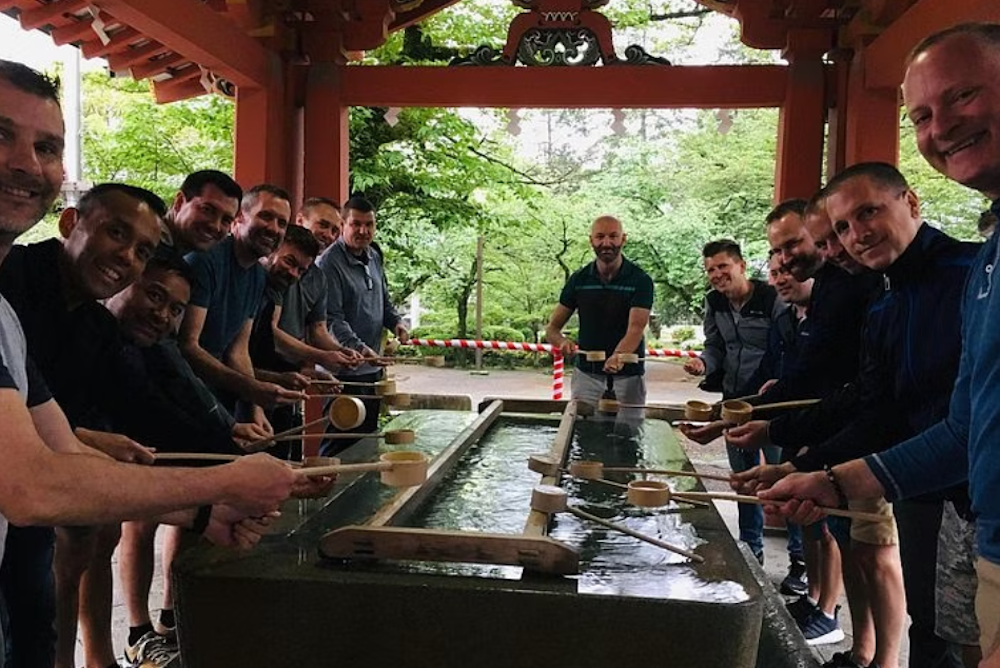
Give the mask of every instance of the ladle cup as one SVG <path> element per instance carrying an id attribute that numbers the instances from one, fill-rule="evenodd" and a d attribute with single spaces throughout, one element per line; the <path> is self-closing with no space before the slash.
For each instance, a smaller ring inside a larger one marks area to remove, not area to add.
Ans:
<path id="1" fill-rule="evenodd" d="M 382 483 L 388 486 L 397 487 L 419 486 L 426 480 L 429 463 L 429 459 L 422 452 L 401 450 L 381 454 L 378 462 L 351 464 L 332 464 L 315 466 L 301 469 L 306 476 L 320 476 L 347 473 L 379 471 Z"/>

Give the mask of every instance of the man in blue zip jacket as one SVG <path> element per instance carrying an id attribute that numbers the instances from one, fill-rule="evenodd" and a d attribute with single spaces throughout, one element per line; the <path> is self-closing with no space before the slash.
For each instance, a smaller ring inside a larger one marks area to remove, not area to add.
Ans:
<path id="1" fill-rule="evenodd" d="M 883 495 L 891 500 L 943 489 L 967 479 L 978 532 L 976 614 L 980 628 L 981 668 L 1000 668 L 1000 496 L 1000 461 L 995 452 L 995 435 L 1000 424 L 1000 404 L 996 390 L 999 373 L 1000 341 L 995 334 L 1000 320 L 1000 309 L 992 289 L 992 274 L 1000 256 L 1000 245 L 995 235 L 981 250 L 969 276 L 962 303 L 962 356 L 947 416 L 918 435 L 886 451 L 844 463 L 823 472 L 790 476 L 759 495 L 776 503 L 769 510 L 782 512 L 796 521 L 810 521 L 820 514 L 815 507 Z M 927 37 L 911 53 L 903 86 L 904 103 L 915 127 L 919 151 L 937 171 L 991 198 L 994 212 L 1000 212 L 1000 24 L 962 24 Z"/>

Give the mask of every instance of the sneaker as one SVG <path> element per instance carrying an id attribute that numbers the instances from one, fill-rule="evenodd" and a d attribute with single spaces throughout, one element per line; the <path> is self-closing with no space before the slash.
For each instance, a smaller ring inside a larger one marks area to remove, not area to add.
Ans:
<path id="1" fill-rule="evenodd" d="M 819 610 L 817 604 L 811 601 L 807 595 L 801 595 L 793 601 L 787 604 L 786 608 L 800 629 L 805 622 L 814 612 Z"/>
<path id="2" fill-rule="evenodd" d="M 800 596 L 808 593 L 808 582 L 806 574 L 806 566 L 803 560 L 796 559 L 792 559 L 790 563 L 788 573 L 782 581 L 780 585 L 780 593 L 786 595 L 795 595 Z"/>
<path id="3" fill-rule="evenodd" d="M 126 664 L 130 668 L 163 668 L 171 664 L 179 655 L 178 648 L 175 643 L 171 643 L 169 639 L 151 631 L 145 634 L 133 645 L 126 648 L 125 653 Z"/>
<path id="4" fill-rule="evenodd" d="M 845 635 L 835 617 L 832 619 L 818 609 L 799 626 L 808 645 L 813 646 L 837 643 L 844 639 Z"/>

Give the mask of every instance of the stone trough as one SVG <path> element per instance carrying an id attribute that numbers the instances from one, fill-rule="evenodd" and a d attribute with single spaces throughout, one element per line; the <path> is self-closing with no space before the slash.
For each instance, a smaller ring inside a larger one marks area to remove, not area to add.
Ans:
<path id="1" fill-rule="evenodd" d="M 751 668 L 758 665 L 810 665 L 806 663 L 760 663 L 757 656 L 767 596 L 713 507 L 635 508 L 616 486 L 562 476 L 549 479 L 527 469 L 528 452 L 548 452 L 561 460 L 594 459 L 616 464 L 691 469 L 667 422 L 648 418 L 639 439 L 615 438 L 601 420 L 578 417 L 575 403 L 489 400 L 475 414 L 450 397 L 439 402 L 448 410 L 435 410 L 433 397 L 423 396 L 418 408 L 399 413 L 386 429 L 413 428 L 417 442 L 404 447 L 424 451 L 432 460 L 426 484 L 401 491 L 380 486 L 376 474 L 343 477 L 326 499 L 288 502 L 278 527 L 257 549 L 244 555 L 202 545 L 179 557 L 174 572 L 183 663 L 187 668 L 309 666 L 441 667 L 608 667 L 634 664 L 684 668 Z M 541 482 L 563 485 L 573 506 L 691 549 L 705 560 L 700 564 L 564 513 L 552 518 L 529 509 L 531 489 Z M 380 444 L 366 438 L 339 455 L 346 463 L 376 459 Z M 670 483 L 684 490 L 701 489 L 697 480 L 675 478 Z M 620 485 L 636 474 L 615 474 Z"/>

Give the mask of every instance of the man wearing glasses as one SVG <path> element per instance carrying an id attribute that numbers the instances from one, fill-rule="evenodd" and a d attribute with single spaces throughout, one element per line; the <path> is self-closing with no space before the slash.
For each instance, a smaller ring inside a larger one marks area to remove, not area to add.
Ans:
<path id="1" fill-rule="evenodd" d="M 383 371 L 377 362 L 383 329 L 391 330 L 402 342 L 408 340 L 409 334 L 390 299 L 381 254 L 372 244 L 376 228 L 375 210 L 372 204 L 362 196 L 354 195 L 343 206 L 343 223 L 341 237 L 327 249 L 316 263 L 326 275 L 328 287 L 327 296 L 327 327 L 343 347 L 358 351 L 366 360 L 353 369 L 344 368 L 336 376 L 342 380 L 361 382 L 374 382 L 382 379 Z M 366 400 L 366 421 L 358 431 L 371 432 L 376 430 L 379 402 L 377 396 Z M 349 445 L 350 441 L 338 440 L 323 445 L 323 454 L 332 454 L 334 446 L 338 451 Z M 366 390 L 365 394 L 374 394 L 373 388 L 360 387 L 351 389 Z"/>

